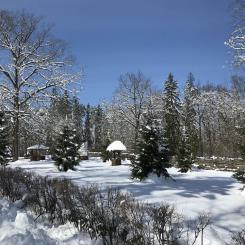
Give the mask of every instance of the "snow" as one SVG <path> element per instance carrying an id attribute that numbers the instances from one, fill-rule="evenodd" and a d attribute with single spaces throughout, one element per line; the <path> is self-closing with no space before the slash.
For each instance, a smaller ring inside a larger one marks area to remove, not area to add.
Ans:
<path id="1" fill-rule="evenodd" d="M 126 148 L 124 144 L 120 141 L 116 141 L 112 142 L 107 148 L 107 151 L 126 151 Z"/>
<path id="2" fill-rule="evenodd" d="M 141 182 L 130 179 L 130 161 L 126 160 L 119 166 L 111 166 L 109 162 L 104 163 L 98 158 L 80 162 L 80 165 L 76 167 L 78 171 L 59 172 L 51 161 L 32 162 L 26 159 L 19 160 L 11 164 L 12 167 L 20 167 L 26 170 L 33 171 L 43 176 L 56 177 L 63 177 L 71 179 L 76 185 L 97 184 L 104 190 L 109 186 L 116 187 L 122 190 L 131 192 L 138 199 L 150 203 L 158 204 L 161 202 L 166 202 L 174 205 L 176 209 L 188 219 L 194 217 L 203 212 L 211 214 L 212 220 L 212 225 L 206 230 L 204 235 L 206 240 L 204 244 L 219 245 L 229 241 L 231 232 L 238 231 L 245 227 L 245 201 L 244 192 L 242 192 L 242 185 L 232 178 L 232 172 L 211 170 L 200 170 L 196 168 L 191 172 L 185 173 L 179 173 L 177 169 L 173 168 L 168 169 L 170 173 L 176 182 L 170 179 L 163 179 L 152 176 L 145 181 Z"/>
<path id="3" fill-rule="evenodd" d="M 94 242 L 92 242 L 88 235 L 84 233 L 79 233 L 71 224 L 67 224 L 58 226 L 48 226 L 47 224 L 39 223 L 35 221 L 35 217 L 28 213 L 24 210 L 20 209 L 14 204 L 9 203 L 6 199 L 0 198 L 0 245 L 10 245 L 14 244 L 19 245 L 56 245 L 61 244 L 78 245 L 76 244 L 84 245 L 97 244 Z"/>
<path id="4" fill-rule="evenodd" d="M 38 149 L 48 150 L 49 148 L 41 144 L 36 144 L 38 145 L 34 145 L 32 146 L 27 148 L 27 150 L 31 150 Z"/>

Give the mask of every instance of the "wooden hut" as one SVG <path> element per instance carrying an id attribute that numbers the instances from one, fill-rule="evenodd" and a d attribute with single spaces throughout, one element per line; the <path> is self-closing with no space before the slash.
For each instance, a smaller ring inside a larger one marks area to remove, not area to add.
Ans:
<path id="1" fill-rule="evenodd" d="M 124 144 L 120 141 L 116 141 L 112 142 L 107 148 L 107 152 L 108 151 L 112 152 L 113 155 L 111 160 L 112 164 L 112 166 L 121 165 L 121 153 L 122 151 L 126 151 L 126 148 Z"/>
<path id="2" fill-rule="evenodd" d="M 45 160 L 45 158 L 48 153 L 49 148 L 43 145 L 39 144 L 35 145 L 34 145 L 27 148 L 28 151 L 30 155 L 30 160 L 32 161 L 36 161 Z"/>

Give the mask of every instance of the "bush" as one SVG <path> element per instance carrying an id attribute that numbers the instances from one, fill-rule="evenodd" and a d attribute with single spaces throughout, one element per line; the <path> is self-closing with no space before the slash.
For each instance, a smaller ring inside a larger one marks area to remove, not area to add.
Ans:
<path id="1" fill-rule="evenodd" d="M 244 184 L 245 184 L 245 171 L 243 170 L 238 170 L 234 175 L 233 173 L 233 178 L 237 179 L 238 181 Z"/>
<path id="2" fill-rule="evenodd" d="M 243 229 L 243 230 L 236 233 L 232 235 L 231 240 L 231 244 L 234 245 L 244 245 L 245 243 L 245 229 Z"/>
<path id="3" fill-rule="evenodd" d="M 203 231 L 209 223 L 204 221 L 209 219 L 198 219 L 194 226 L 190 229 L 183 229 L 186 225 L 182 216 L 177 213 L 172 206 L 165 204 L 158 206 L 152 206 L 135 200 L 131 195 L 122 192 L 117 189 L 110 188 L 103 192 L 95 185 L 80 187 L 73 184 L 70 180 L 64 179 L 51 179 L 18 169 L 13 169 L 5 167 L 0 167 L 0 196 L 4 196 L 8 198 L 12 201 L 22 200 L 24 206 L 36 214 L 36 219 L 42 219 L 54 224 L 63 224 L 70 221 L 77 229 L 88 233 L 92 239 L 98 239 L 102 241 L 104 245 L 115 245 L 119 244 L 132 245 L 139 245 L 160 244 L 169 245 L 180 244 L 180 240 L 184 237 L 186 232 L 191 230 L 196 238 L 201 231 L 203 236 Z M 195 244 L 188 242 L 185 244 Z"/>
<path id="4" fill-rule="evenodd" d="M 159 245 L 160 244 L 178 244 L 178 242 L 182 235 L 183 225 L 184 227 L 184 223 L 183 217 L 176 212 L 175 211 L 173 207 L 167 204 L 163 204 L 159 207 L 156 207 L 152 208 L 151 217 L 152 215 L 152 225 L 153 231 L 155 234 Z"/>

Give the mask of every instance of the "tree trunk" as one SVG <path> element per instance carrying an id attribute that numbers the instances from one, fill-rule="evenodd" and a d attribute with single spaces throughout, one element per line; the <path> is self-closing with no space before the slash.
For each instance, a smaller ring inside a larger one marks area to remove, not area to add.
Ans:
<path id="1" fill-rule="evenodd" d="M 13 139 L 14 137 L 13 142 L 13 161 L 14 161 L 18 160 L 19 154 L 19 119 L 18 114 L 14 120 L 14 126 Z"/>

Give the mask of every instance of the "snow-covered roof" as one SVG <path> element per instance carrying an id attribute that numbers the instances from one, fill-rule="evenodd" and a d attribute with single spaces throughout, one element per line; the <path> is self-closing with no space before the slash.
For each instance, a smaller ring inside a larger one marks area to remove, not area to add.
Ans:
<path id="1" fill-rule="evenodd" d="M 126 148 L 124 144 L 120 141 L 116 141 L 112 142 L 107 148 L 107 151 L 126 151 Z"/>
<path id="2" fill-rule="evenodd" d="M 49 148 L 41 144 L 36 144 L 38 145 L 34 145 L 27 148 L 27 150 L 31 150 L 38 149 L 48 150 Z"/>

